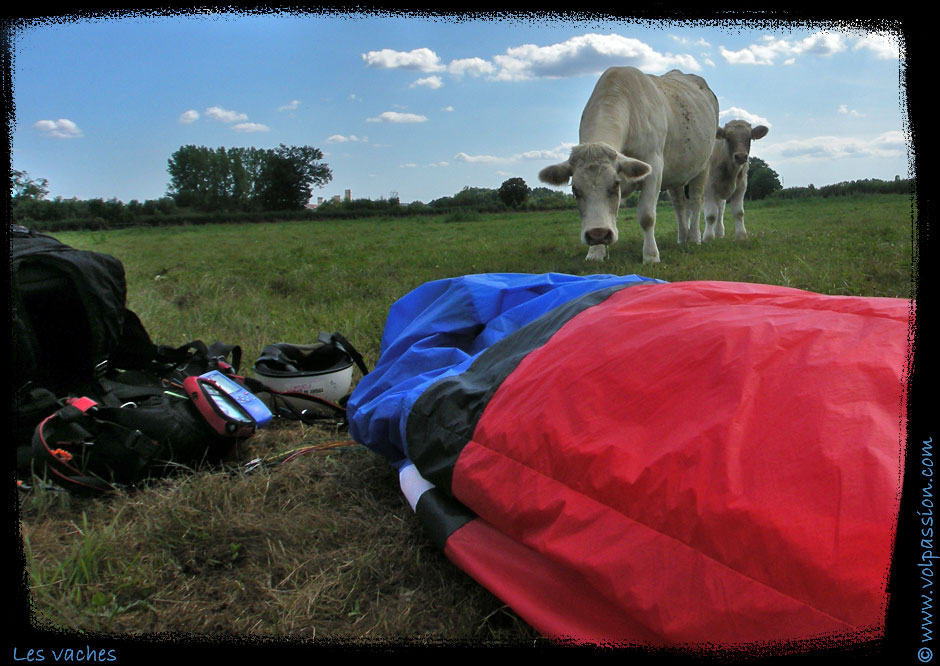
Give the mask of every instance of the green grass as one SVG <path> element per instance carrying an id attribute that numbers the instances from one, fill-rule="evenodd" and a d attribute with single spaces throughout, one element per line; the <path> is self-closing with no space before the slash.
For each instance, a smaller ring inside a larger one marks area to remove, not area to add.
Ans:
<path id="1" fill-rule="evenodd" d="M 611 247 L 607 262 L 585 262 L 586 248 L 578 242 L 579 221 L 574 211 L 433 217 L 204 226 L 61 233 L 57 237 L 77 247 L 113 254 L 126 264 L 130 305 L 157 341 L 178 345 L 196 338 L 241 344 L 248 359 L 273 341 L 311 342 L 319 330 L 340 330 L 374 363 L 387 310 L 396 299 L 426 281 L 472 273 L 499 272 L 594 274 L 635 274 L 667 280 L 728 280 L 777 284 L 829 294 L 908 297 L 911 289 L 912 211 L 910 199 L 901 195 L 872 195 L 791 202 L 757 202 L 746 208 L 747 239 L 739 242 L 728 237 L 699 245 L 678 247 L 672 208 L 660 206 L 656 234 L 662 260 L 658 265 L 641 263 L 641 233 L 632 208 L 620 212 L 620 241 Z"/>
<path id="2" fill-rule="evenodd" d="M 20 497 L 20 513 L 35 624 L 77 631 L 134 634 L 173 632 L 366 641 L 538 641 L 537 634 L 504 605 L 452 565 L 431 544 L 399 494 L 396 475 L 376 455 L 349 441 L 345 431 L 290 424 L 261 432 L 247 441 L 228 470 L 200 470 L 157 482 L 140 491 L 103 500 L 81 499 L 40 487 Z M 577 242 L 579 223 L 574 211 L 421 218 L 225 225 L 62 233 L 56 236 L 72 246 L 116 255 L 126 266 L 130 308 L 137 312 L 156 343 L 178 345 L 196 339 L 242 345 L 245 371 L 266 344 L 277 341 L 312 342 L 320 330 L 343 332 L 374 366 L 388 309 L 395 300 L 425 281 L 471 273 L 493 272 L 638 274 L 668 280 L 724 280 L 769 283 L 832 294 L 899 297 L 911 296 L 913 214 L 910 199 L 899 195 L 867 196 L 751 204 L 745 216 L 750 237 L 679 248 L 670 207 L 660 207 L 657 237 L 663 262 L 645 266 L 640 259 L 640 231 L 631 209 L 621 212 L 621 238 L 602 265 L 583 261 L 587 249 Z M 250 474 L 243 473 L 238 463 L 302 446 L 337 441 L 347 443 Z"/>

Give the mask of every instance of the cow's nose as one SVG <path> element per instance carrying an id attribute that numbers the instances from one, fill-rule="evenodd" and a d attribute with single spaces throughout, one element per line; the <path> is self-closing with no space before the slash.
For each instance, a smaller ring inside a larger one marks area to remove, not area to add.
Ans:
<path id="1" fill-rule="evenodd" d="M 742 165 L 746 163 L 748 159 L 748 153 L 744 152 L 739 152 L 734 154 L 734 160 L 738 165 Z"/>
<path id="2" fill-rule="evenodd" d="M 585 234 L 585 238 L 588 245 L 596 245 L 603 244 L 608 245 L 612 242 L 613 236 L 612 230 L 603 228 L 594 228 L 589 230 Z"/>

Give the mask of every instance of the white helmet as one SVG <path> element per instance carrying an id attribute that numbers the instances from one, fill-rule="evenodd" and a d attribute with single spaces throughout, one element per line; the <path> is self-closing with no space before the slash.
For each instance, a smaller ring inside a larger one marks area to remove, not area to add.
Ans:
<path id="1" fill-rule="evenodd" d="M 276 343 L 265 347 L 254 365 L 254 375 L 265 387 L 280 393 L 303 393 L 337 404 L 350 393 L 354 361 L 361 364 L 359 355 L 341 335 L 320 332 L 317 343 L 307 344 Z"/>

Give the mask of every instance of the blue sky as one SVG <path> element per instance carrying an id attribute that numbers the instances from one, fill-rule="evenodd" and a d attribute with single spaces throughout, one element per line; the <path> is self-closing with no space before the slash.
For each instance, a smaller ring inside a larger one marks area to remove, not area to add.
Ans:
<path id="1" fill-rule="evenodd" d="M 537 171 L 566 157 L 577 136 L 580 114 L 600 73 L 610 65 L 632 65 L 654 75 L 676 68 L 703 76 L 719 98 L 722 123 L 736 117 L 769 125 L 770 134 L 752 146 L 752 154 L 768 162 L 787 187 L 909 175 L 904 91 L 899 78 L 903 60 L 897 35 L 781 24 L 761 28 L 744 24 L 486 18 L 477 20 L 368 14 L 231 14 L 159 16 L 127 16 L 40 21 L 14 32 L 12 167 L 48 181 L 51 198 L 155 199 L 166 195 L 168 158 L 184 144 L 210 147 L 312 145 L 322 149 L 334 180 L 313 195 L 327 198 L 350 189 L 354 198 L 384 199 L 397 193 L 403 203 L 452 195 L 466 186 L 496 188 L 509 177 L 522 177 L 530 187 L 538 187 Z"/>

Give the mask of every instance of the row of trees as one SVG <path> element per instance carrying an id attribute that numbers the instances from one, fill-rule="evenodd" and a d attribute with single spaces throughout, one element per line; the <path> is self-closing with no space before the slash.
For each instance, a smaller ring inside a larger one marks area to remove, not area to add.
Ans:
<path id="1" fill-rule="evenodd" d="M 213 149 L 185 145 L 172 155 L 167 166 L 170 177 L 167 196 L 156 200 L 124 202 L 112 200 L 48 200 L 48 182 L 19 171 L 11 171 L 12 221 L 46 230 L 178 224 L 193 224 L 230 221 L 265 222 L 276 212 L 278 219 L 310 219 L 330 217 L 403 216 L 446 213 L 456 211 L 494 212 L 504 210 L 542 210 L 572 208 L 576 205 L 570 193 L 544 187 L 529 188 L 522 178 L 509 178 L 497 189 L 466 187 L 456 194 L 429 201 L 403 204 L 396 198 L 375 201 L 368 199 L 323 203 L 315 212 L 306 208 L 314 187 L 322 187 L 333 178 L 320 150 L 308 146 L 290 147 L 283 145 L 270 151 L 251 148 Z M 820 187 L 782 188 L 778 175 L 762 159 L 751 158 L 747 199 L 823 197 L 864 193 L 909 193 L 912 185 L 908 179 L 851 181 Z M 636 191 L 623 201 L 625 207 L 635 206 L 638 196 Z"/>
<path id="2" fill-rule="evenodd" d="M 282 144 L 275 149 L 239 148 L 210 148 L 191 145 L 181 147 L 169 158 L 168 169 L 170 180 L 167 192 L 179 207 L 205 211 L 275 211 L 303 209 L 311 198 L 313 188 L 320 188 L 332 180 L 332 171 L 322 160 L 324 155 L 318 148 L 307 146 L 287 146 Z"/>
<path id="3" fill-rule="evenodd" d="M 866 179 L 851 181 L 844 181 L 839 183 L 818 187 L 811 184 L 806 187 L 787 188 L 774 193 L 774 198 L 797 199 L 811 197 L 824 197 L 864 194 L 912 194 L 912 184 L 910 179 L 903 179 L 897 176 L 891 182 L 878 179 Z"/>
<path id="4" fill-rule="evenodd" d="M 573 196 L 543 187 L 529 188 L 522 178 L 511 178 L 503 183 L 499 189 L 464 187 L 460 192 L 433 200 L 427 203 L 418 201 L 403 205 L 397 197 L 375 200 L 364 198 L 339 201 L 325 201 L 316 210 L 315 217 L 348 218 L 379 215 L 400 217 L 415 215 L 437 214 L 461 210 L 470 210 L 483 213 L 510 210 L 543 210 L 565 208 L 574 205 Z"/>
<path id="5" fill-rule="evenodd" d="M 911 194 L 912 184 L 910 179 L 903 179 L 897 176 L 891 181 L 876 179 L 864 179 L 848 181 L 817 187 L 812 184 L 805 187 L 783 188 L 778 175 L 762 159 L 751 157 L 749 165 L 746 199 L 755 200 L 768 198 L 795 199 L 818 197 L 842 196 L 864 194 Z"/>

